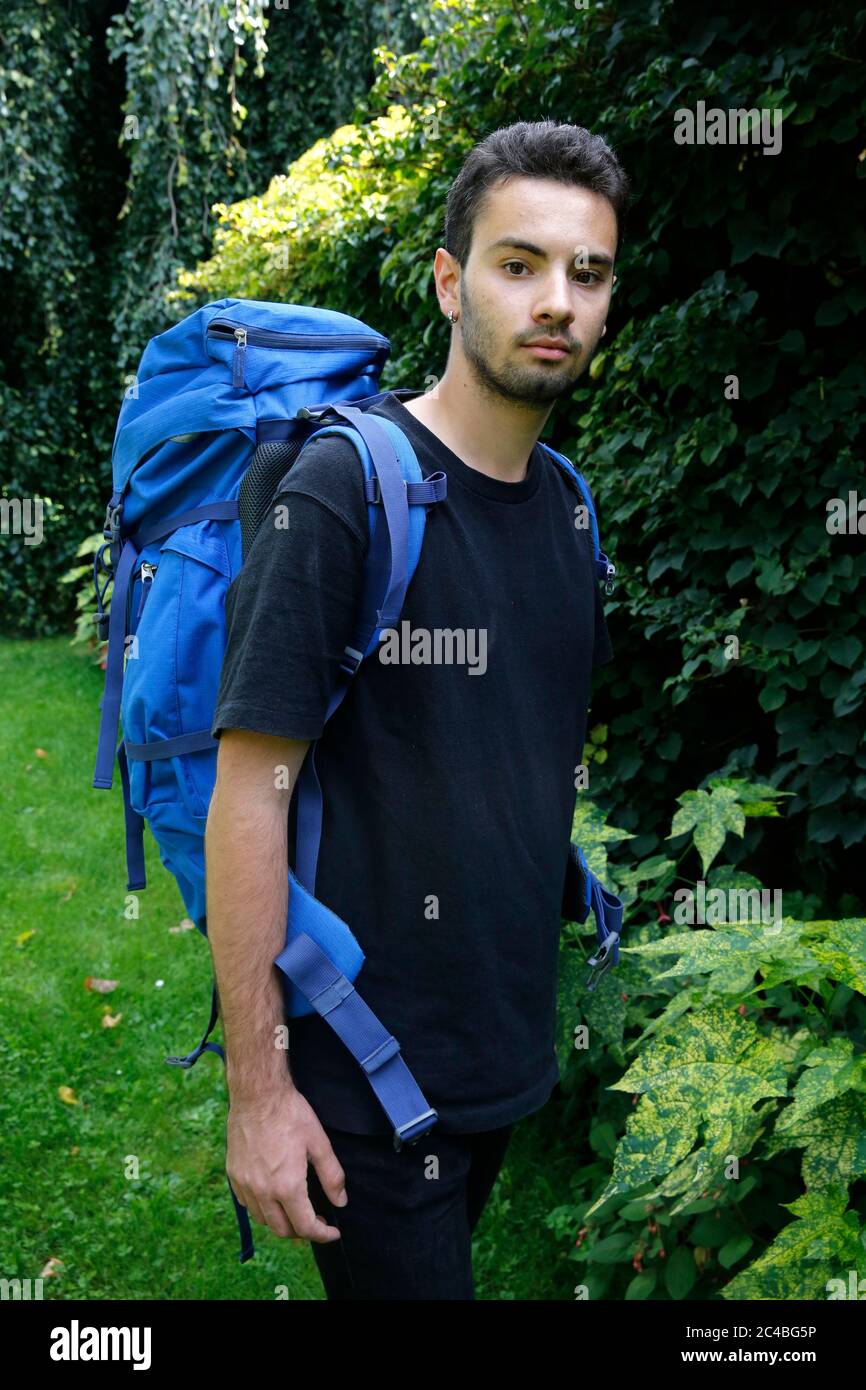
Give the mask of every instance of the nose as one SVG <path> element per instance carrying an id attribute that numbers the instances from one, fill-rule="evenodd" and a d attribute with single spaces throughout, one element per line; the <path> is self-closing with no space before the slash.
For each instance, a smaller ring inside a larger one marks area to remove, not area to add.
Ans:
<path id="1" fill-rule="evenodd" d="M 549 273 L 539 278 L 539 292 L 533 311 L 535 321 L 550 330 L 566 330 L 575 317 L 571 292 L 571 285 L 567 274 L 564 270 L 552 269 Z"/>

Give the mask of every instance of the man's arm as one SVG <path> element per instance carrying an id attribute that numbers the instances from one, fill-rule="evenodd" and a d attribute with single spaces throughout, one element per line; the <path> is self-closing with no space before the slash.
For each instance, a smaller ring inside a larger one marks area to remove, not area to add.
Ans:
<path id="1" fill-rule="evenodd" d="M 247 1207 L 251 1218 L 266 1225 L 277 1235 L 323 1241 L 338 1239 L 341 1233 L 315 1213 L 307 1191 L 307 1162 L 311 1159 L 326 1195 L 337 1207 L 345 1204 L 345 1174 L 314 1111 L 292 1083 L 285 1049 L 279 1045 L 281 1027 L 285 1022 L 281 977 L 273 962 L 285 943 L 288 900 L 287 819 L 289 803 L 309 742 L 227 727 L 219 740 L 216 781 L 210 805 L 205 834 L 207 924 L 223 1021 L 230 1106 L 227 1133 L 227 1172 L 237 1199 Z M 287 767 L 289 776 L 277 779 L 279 766 Z"/>

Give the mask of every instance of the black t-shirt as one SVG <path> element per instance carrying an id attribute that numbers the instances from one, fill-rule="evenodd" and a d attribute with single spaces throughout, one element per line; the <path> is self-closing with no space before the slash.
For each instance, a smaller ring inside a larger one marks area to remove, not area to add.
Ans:
<path id="1" fill-rule="evenodd" d="M 612 658 L 594 566 L 590 531 L 575 524 L 577 496 L 553 461 L 534 446 L 525 478 L 509 484 L 466 465 L 389 394 L 373 410 L 398 423 L 412 442 L 423 474 L 446 472 L 448 498 L 429 507 L 421 556 L 400 619 L 431 634 L 428 663 L 384 662 L 382 645 L 365 660 L 328 725 L 323 721 L 359 601 L 368 527 L 362 465 L 349 440 L 329 436 L 308 446 L 273 500 L 288 511 L 266 516 L 226 599 L 228 639 L 212 733 L 232 726 L 297 739 L 321 739 L 315 757 L 325 803 L 315 894 L 349 924 L 367 957 L 355 983 L 360 995 L 401 1045 L 402 1055 L 445 1132 L 485 1131 L 516 1121 L 543 1106 L 558 1079 L 555 1039 L 557 965 L 561 902 L 593 667 Z M 357 1133 L 387 1133 L 391 1128 L 362 1069 L 324 1020 L 315 1013 L 289 1022 L 289 1061 L 293 1079 L 323 1123 Z M 465 632 L 465 650 L 449 665 L 434 635 L 447 629 Z M 289 810 L 289 863 L 295 865 L 296 797 Z"/>

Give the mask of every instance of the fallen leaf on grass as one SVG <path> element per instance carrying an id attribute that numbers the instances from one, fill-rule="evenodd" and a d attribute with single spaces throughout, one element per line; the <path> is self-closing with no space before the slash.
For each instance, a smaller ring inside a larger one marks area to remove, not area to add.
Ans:
<path id="1" fill-rule="evenodd" d="M 77 884 L 75 881 L 71 887 L 68 892 L 64 894 L 60 897 L 60 901 L 64 902 L 69 900 L 73 894 L 77 891 Z"/>
<path id="2" fill-rule="evenodd" d="M 16 945 L 20 947 L 31 937 L 35 934 L 36 929 L 30 929 L 18 934 L 16 938 Z"/>
<path id="3" fill-rule="evenodd" d="M 80 1151 L 80 1146 L 75 1145 L 70 1148 L 70 1155 L 77 1155 Z"/>
<path id="4" fill-rule="evenodd" d="M 168 929 L 170 933 L 177 933 L 195 929 L 195 923 L 186 916 L 178 925 L 170 927 Z"/>
<path id="5" fill-rule="evenodd" d="M 78 1105 L 80 1103 L 73 1089 L 69 1086 L 65 1085 L 61 1085 L 58 1089 L 59 1098 L 65 1103 L 69 1105 Z"/>
<path id="6" fill-rule="evenodd" d="M 45 759 L 48 755 L 44 749 L 37 747 L 34 751 L 35 756 Z"/>
<path id="7" fill-rule="evenodd" d="M 115 980 L 102 979 L 93 977 L 86 977 L 84 981 L 84 987 L 89 990 L 101 993 L 108 993 L 117 988 L 119 982 Z"/>
<path id="8" fill-rule="evenodd" d="M 114 1015 L 112 1015 L 109 1011 L 102 1015 L 102 1026 L 108 1028 L 113 1028 L 119 1023 L 123 1016 L 121 1011 Z"/>
<path id="9" fill-rule="evenodd" d="M 57 1257 L 50 1257 L 40 1273 L 40 1278 L 51 1277 L 56 1277 L 65 1263 Z"/>

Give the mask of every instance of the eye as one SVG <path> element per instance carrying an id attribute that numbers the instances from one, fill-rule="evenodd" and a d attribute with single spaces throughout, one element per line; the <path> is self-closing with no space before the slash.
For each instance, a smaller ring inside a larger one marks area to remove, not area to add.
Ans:
<path id="1" fill-rule="evenodd" d="M 600 281 L 603 277 L 597 272 L 585 269 L 580 269 L 575 272 L 575 279 L 580 276 L 586 276 L 590 278 L 583 280 L 576 281 L 585 287 L 588 287 Z M 522 278 L 519 273 L 512 274 L 508 267 L 518 266 L 520 271 L 531 269 L 524 263 L 516 259 L 512 259 L 502 264 L 502 268 L 509 272 L 512 278 Z"/>

